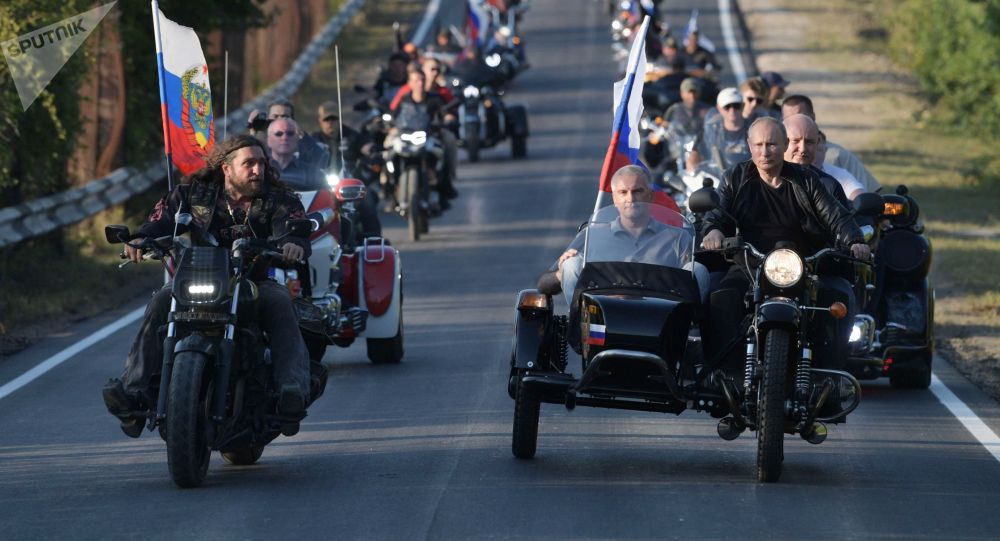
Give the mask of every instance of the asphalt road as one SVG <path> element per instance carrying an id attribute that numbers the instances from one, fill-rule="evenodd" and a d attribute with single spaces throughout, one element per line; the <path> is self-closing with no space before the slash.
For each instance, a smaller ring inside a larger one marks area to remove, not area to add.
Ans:
<path id="1" fill-rule="evenodd" d="M 863 405 L 819 447 L 788 436 L 783 476 L 777 485 L 760 485 L 752 480 L 755 444 L 751 434 L 729 443 L 717 438 L 714 421 L 703 414 L 672 415 L 543 406 L 537 458 L 520 462 L 509 453 L 513 403 L 505 393 L 514 296 L 554 260 L 591 209 L 610 128 L 613 66 L 603 2 L 538 0 L 524 20 L 531 67 L 506 98 L 530 106 L 529 160 L 511 161 L 507 144 L 485 152 L 481 164 L 461 164 L 460 199 L 418 244 L 405 243 L 401 220 L 387 219 L 388 233 L 401 249 L 404 264 L 406 357 L 398 366 L 371 366 L 361 345 L 328 352 L 333 369 L 326 395 L 313 407 L 298 436 L 275 440 L 255 467 L 232 467 L 214 457 L 204 486 L 194 490 L 178 490 L 168 477 L 163 441 L 148 433 L 138 441 L 124 437 L 100 400 L 100 385 L 120 370 L 135 324 L 116 333 L 0 401 L 0 539 L 293 539 L 472 539 L 495 538 L 548 539 L 1000 539 L 1000 464 L 929 391 L 899 392 L 882 383 L 866 384 Z M 121 315 L 117 313 L 90 321 L 0 363 L 0 385 Z M 939 360 L 936 374 L 998 432 L 1000 409 Z M 713 2 L 702 2 L 702 30 L 720 44 Z M 674 28 L 682 28 L 688 8 L 668 10 Z"/>

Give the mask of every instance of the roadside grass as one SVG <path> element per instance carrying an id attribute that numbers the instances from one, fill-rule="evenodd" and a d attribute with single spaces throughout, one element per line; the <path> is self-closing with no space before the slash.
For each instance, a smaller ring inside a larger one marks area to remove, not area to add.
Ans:
<path id="1" fill-rule="evenodd" d="M 165 184 L 63 231 L 60 247 L 59 233 L 34 239 L 0 250 L 0 358 L 17 351 L 73 322 L 94 316 L 134 300 L 144 292 L 153 292 L 162 282 L 162 266 L 153 262 L 118 269 L 120 246 L 105 243 L 103 229 L 105 224 L 120 223 L 136 228 L 165 190 Z M 351 87 L 354 83 L 371 84 L 394 43 L 392 23 L 398 20 L 406 37 L 410 25 L 425 8 L 425 3 L 403 0 L 377 0 L 368 2 L 343 31 L 340 38 L 341 78 L 344 89 L 345 117 L 354 103 Z M 319 102 L 337 98 L 333 48 L 317 64 L 298 94 L 291 98 L 301 112 L 303 129 L 312 131 L 318 128 L 315 112 Z M 342 1 L 330 0 L 331 13 L 335 13 Z"/>

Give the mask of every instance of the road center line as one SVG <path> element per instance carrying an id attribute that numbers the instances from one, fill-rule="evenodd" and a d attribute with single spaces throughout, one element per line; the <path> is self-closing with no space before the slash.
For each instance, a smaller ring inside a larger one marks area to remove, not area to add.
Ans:
<path id="1" fill-rule="evenodd" d="M 0 387 L 0 399 L 4 398 L 81 352 L 135 321 L 143 315 L 145 307 L 136 309 L 80 341 L 47 359 L 13 380 Z"/>
<path id="2" fill-rule="evenodd" d="M 936 376 L 932 374 L 931 390 L 937 398 L 976 439 L 989 451 L 996 460 L 1000 461 L 1000 437 L 992 430 L 960 399 Z"/>

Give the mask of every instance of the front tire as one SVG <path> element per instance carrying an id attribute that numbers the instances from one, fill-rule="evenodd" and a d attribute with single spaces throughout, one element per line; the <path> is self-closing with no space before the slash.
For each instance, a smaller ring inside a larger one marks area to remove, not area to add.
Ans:
<path id="1" fill-rule="evenodd" d="M 518 159 L 523 158 L 527 156 L 527 137 L 523 135 L 518 135 L 516 134 L 511 136 L 511 153 L 513 158 Z"/>
<path id="2" fill-rule="evenodd" d="M 418 242 L 422 231 L 420 220 L 421 215 L 419 191 L 418 172 L 413 168 L 409 168 L 405 173 L 404 190 L 405 188 L 404 196 L 407 203 L 407 217 L 409 238 L 411 242 Z"/>
<path id="3" fill-rule="evenodd" d="M 540 407 L 540 403 L 524 386 L 522 379 L 524 370 L 518 370 L 516 374 L 515 391 L 515 406 L 512 439 L 512 452 L 515 457 L 521 459 L 528 459 L 533 458 L 536 452 Z"/>
<path id="4" fill-rule="evenodd" d="M 479 161 L 480 145 L 481 147 L 479 136 L 479 125 L 477 124 L 467 126 L 466 138 L 465 143 L 469 163 L 474 163 Z"/>
<path id="5" fill-rule="evenodd" d="M 166 413 L 167 430 L 166 435 L 168 465 L 171 477 L 177 485 L 183 488 L 191 488 L 199 486 L 206 476 L 211 452 L 206 432 L 207 412 L 207 396 L 203 393 L 204 383 L 204 372 L 207 361 L 206 355 L 196 352 L 181 352 L 176 356 L 169 386 Z"/>
<path id="6" fill-rule="evenodd" d="M 786 330 L 775 329 L 767 332 L 763 357 L 763 377 L 759 384 L 757 442 L 757 453 L 756 474 L 758 482 L 776 482 L 780 477 L 783 459 L 784 426 L 785 416 L 784 408 L 786 375 L 790 344 L 790 335 Z"/>
<path id="7" fill-rule="evenodd" d="M 922 366 L 917 366 L 891 370 L 889 376 L 891 387 L 899 389 L 926 389 L 930 387 L 932 374 L 931 363 L 931 355 L 929 352 L 926 359 L 920 358 Z"/>

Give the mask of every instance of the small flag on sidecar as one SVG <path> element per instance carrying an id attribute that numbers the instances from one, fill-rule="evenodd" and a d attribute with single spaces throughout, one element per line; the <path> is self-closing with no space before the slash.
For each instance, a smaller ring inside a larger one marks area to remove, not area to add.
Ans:
<path id="1" fill-rule="evenodd" d="M 586 343 L 590 345 L 605 345 L 605 333 L 606 327 L 605 325 L 589 324 L 589 330 Z"/>

